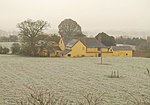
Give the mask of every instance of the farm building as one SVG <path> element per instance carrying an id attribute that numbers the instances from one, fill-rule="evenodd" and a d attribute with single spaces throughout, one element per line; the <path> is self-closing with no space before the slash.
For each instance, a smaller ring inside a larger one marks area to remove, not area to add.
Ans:
<path id="1" fill-rule="evenodd" d="M 62 51 L 60 54 L 65 57 L 80 57 L 84 56 L 89 57 L 100 57 L 101 55 L 105 57 L 112 56 L 132 56 L 132 48 L 129 46 L 114 46 L 107 48 L 109 47 L 107 47 L 95 38 L 77 38 L 65 37 L 67 38 L 63 37 L 65 38 L 61 38 L 59 42 L 59 46 Z"/>
<path id="2" fill-rule="evenodd" d="M 52 41 L 51 40 L 48 44 L 49 47 L 41 46 L 41 44 L 42 43 L 42 45 L 44 45 L 42 41 L 41 43 L 40 41 L 38 46 L 37 44 L 38 48 L 38 52 L 36 52 L 40 55 L 38 56 L 44 56 L 42 57 L 47 56 L 51 57 L 60 56 L 60 52 L 61 50 L 58 44 Z"/>
<path id="3" fill-rule="evenodd" d="M 59 45 L 62 51 L 62 53 L 61 51 L 62 56 L 68 57 L 66 56 L 73 57 L 79 57 L 83 56 L 92 57 L 100 57 L 101 55 L 101 51 L 102 47 L 104 49 L 107 47 L 104 45 L 99 41 L 95 38 L 65 38 L 67 39 L 63 38 L 61 39 L 60 40 Z"/>
<path id="4" fill-rule="evenodd" d="M 111 56 L 115 56 L 126 57 L 124 56 L 128 57 L 132 57 L 133 55 L 133 49 L 129 46 L 112 46 L 109 48 L 108 49 L 107 54 L 106 52 L 102 52 L 102 54 L 104 57 Z"/>

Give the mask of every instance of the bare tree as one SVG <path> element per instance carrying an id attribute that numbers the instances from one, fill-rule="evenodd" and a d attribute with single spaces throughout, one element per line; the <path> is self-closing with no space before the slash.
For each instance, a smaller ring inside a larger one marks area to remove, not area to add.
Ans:
<path id="1" fill-rule="evenodd" d="M 26 20 L 18 24 L 17 23 L 17 27 L 18 27 L 20 31 L 19 36 L 21 37 L 21 41 L 23 46 L 23 49 L 26 49 L 24 50 L 29 52 L 26 52 L 33 56 L 35 56 L 36 52 L 36 46 L 35 46 L 38 41 L 37 37 L 43 33 L 43 30 L 47 29 L 49 25 L 46 21 L 40 20 L 35 21 L 30 19 Z"/>

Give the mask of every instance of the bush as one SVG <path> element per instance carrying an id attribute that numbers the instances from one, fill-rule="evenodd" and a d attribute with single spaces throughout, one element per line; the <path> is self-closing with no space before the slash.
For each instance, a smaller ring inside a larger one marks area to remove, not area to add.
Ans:
<path id="1" fill-rule="evenodd" d="M 0 54 L 2 54 L 3 49 L 1 45 L 0 48 Z"/>
<path id="2" fill-rule="evenodd" d="M 19 54 L 20 52 L 20 50 L 21 48 L 19 43 L 13 43 L 11 48 L 12 52 L 12 54 Z"/>
<path id="3" fill-rule="evenodd" d="M 8 54 L 9 53 L 9 49 L 5 47 L 3 48 L 1 45 L 0 47 L 0 54 Z"/>
<path id="4" fill-rule="evenodd" d="M 8 54 L 10 50 L 8 48 L 4 47 L 4 49 L 1 45 L 0 47 L 0 54 Z"/>
<path id="5" fill-rule="evenodd" d="M 8 54 L 9 53 L 9 49 L 5 47 L 4 46 L 2 54 L 3 53 L 4 54 Z"/>
<path id="6" fill-rule="evenodd" d="M 48 89 L 38 88 L 38 89 L 31 86 L 32 87 L 27 87 L 27 88 L 29 92 L 30 93 L 26 96 L 28 97 L 22 98 L 21 99 L 16 101 L 17 105 L 101 105 L 103 103 L 103 99 L 102 98 L 104 94 L 99 95 L 101 96 L 96 96 L 90 93 L 88 93 L 80 96 L 82 96 L 82 99 L 78 100 L 77 98 L 78 101 L 71 101 L 67 99 L 66 100 L 63 96 L 59 96 L 54 93 L 49 91 Z"/>

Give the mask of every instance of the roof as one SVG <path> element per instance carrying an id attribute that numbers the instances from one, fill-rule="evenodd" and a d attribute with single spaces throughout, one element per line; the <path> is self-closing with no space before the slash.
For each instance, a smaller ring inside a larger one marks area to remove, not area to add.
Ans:
<path id="1" fill-rule="evenodd" d="M 64 55 L 70 52 L 72 50 L 68 49 L 63 50 L 65 51 L 59 52 Z"/>
<path id="2" fill-rule="evenodd" d="M 129 46 L 112 46 L 112 49 L 115 50 L 131 50 L 133 49 Z"/>
<path id="3" fill-rule="evenodd" d="M 48 49 L 50 50 L 48 51 L 53 52 L 57 50 L 60 50 L 61 51 L 60 47 L 58 46 L 52 46 L 52 47 Z"/>
<path id="4" fill-rule="evenodd" d="M 72 39 L 66 46 L 70 48 L 72 48 L 78 41 L 78 39 Z"/>
<path id="5" fill-rule="evenodd" d="M 64 37 L 62 38 L 65 45 L 66 46 L 71 48 L 71 47 L 75 45 L 75 43 L 79 40 L 88 48 L 100 48 L 107 47 L 105 45 L 100 42 L 102 41 L 100 41 L 95 38 L 85 38 L 87 37 L 82 38 L 84 37 L 80 38 L 68 37 Z"/>
<path id="6" fill-rule="evenodd" d="M 132 50 L 136 51 L 136 46 L 135 45 L 125 44 L 116 44 L 116 46 L 129 46 L 133 49 Z"/>
<path id="7" fill-rule="evenodd" d="M 86 47 L 91 48 L 98 48 L 107 47 L 95 38 L 81 38 L 81 41 Z"/>
<path id="8" fill-rule="evenodd" d="M 75 38 L 72 37 L 63 37 L 62 39 L 65 45 L 65 46 L 73 39 Z"/>

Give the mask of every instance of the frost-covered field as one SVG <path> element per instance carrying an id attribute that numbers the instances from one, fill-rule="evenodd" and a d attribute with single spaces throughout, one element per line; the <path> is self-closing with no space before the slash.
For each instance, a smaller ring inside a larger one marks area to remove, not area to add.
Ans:
<path id="1" fill-rule="evenodd" d="M 7 55 L 0 55 L 0 105 L 5 105 L 5 103 L 11 103 L 11 100 L 17 98 L 23 94 L 23 90 L 25 89 L 25 85 L 29 85 L 40 86 L 47 88 L 61 94 L 65 95 L 66 98 L 73 99 L 79 97 L 81 93 L 87 92 L 87 93 L 91 92 L 95 94 L 99 93 L 101 94 L 105 92 L 102 98 L 106 101 L 104 105 L 126 105 L 128 98 L 133 98 L 129 93 L 134 94 L 132 95 L 138 99 L 141 99 L 141 97 L 150 97 L 150 76 L 145 74 L 148 67 L 150 70 L 150 59 L 146 58 L 121 58 L 117 57 L 109 58 L 103 58 L 104 65 L 100 65 L 100 58 L 41 58 L 23 57 Z M 107 76 L 110 76 L 112 71 L 118 71 L 119 71 L 121 78 L 110 78 Z"/>
<path id="2" fill-rule="evenodd" d="M 0 46 L 5 47 L 11 49 L 12 44 L 16 42 L 0 42 Z"/>

